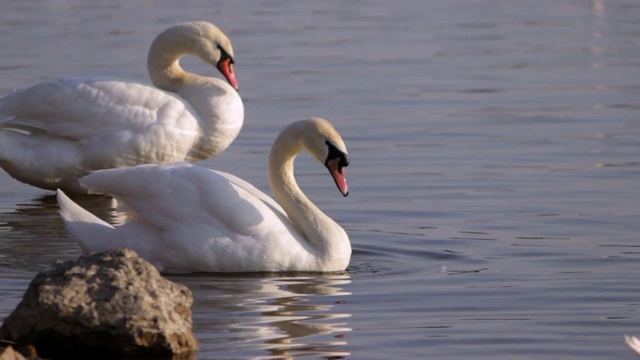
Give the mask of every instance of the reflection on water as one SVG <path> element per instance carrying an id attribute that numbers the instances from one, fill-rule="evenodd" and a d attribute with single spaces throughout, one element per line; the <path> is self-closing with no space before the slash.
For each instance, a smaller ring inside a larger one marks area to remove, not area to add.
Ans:
<path id="1" fill-rule="evenodd" d="M 341 308 L 348 300 L 351 294 L 343 290 L 342 286 L 351 282 L 348 274 L 278 277 L 266 275 L 209 275 L 173 276 L 169 278 L 187 285 L 194 293 L 194 326 L 202 345 L 201 356 L 206 357 L 227 352 L 249 357 L 290 358 L 302 355 L 340 358 L 348 355 L 346 333 L 352 330 L 347 322 L 350 315 Z"/>
<path id="2" fill-rule="evenodd" d="M 340 308 L 351 294 L 343 290 L 342 286 L 351 282 L 349 273 L 303 276 L 293 274 L 289 277 L 281 275 L 218 275 L 204 274 L 168 276 L 173 280 L 187 285 L 193 292 L 194 297 L 193 314 L 195 331 L 201 342 L 202 349 L 199 355 L 206 359 L 207 354 L 214 358 L 227 351 L 248 356 L 286 358 L 302 355 L 310 355 L 337 358 L 349 355 L 345 333 L 352 331 L 347 322 L 350 315 Z M 0 276 L 5 279 L 0 290 L 0 315 L 6 316 L 17 304 L 34 272 L 41 271 L 55 261 L 73 259 L 82 254 L 79 246 L 68 238 L 59 214 L 55 195 L 46 195 L 15 205 L 13 209 L 0 213 L 0 230 L 2 234 L 0 245 Z M 98 216 L 115 225 L 125 221 L 125 214 L 117 209 L 114 199 L 97 196 L 80 196 L 73 199 Z"/>
<path id="3" fill-rule="evenodd" d="M 69 239 L 60 216 L 56 199 L 54 195 L 45 195 L 26 202 L 15 204 L 10 210 L 6 210 L 0 213 L 0 231 L 2 238 L 0 245 L 0 267 L 33 272 L 41 270 L 49 264 L 57 260 L 63 260 L 75 258 L 81 254 L 79 246 L 73 241 Z M 98 216 L 113 224 L 121 222 L 123 214 L 114 209 L 114 199 L 98 196 L 80 196 L 73 199 L 79 204 Z"/>
<path id="4" fill-rule="evenodd" d="M 109 76 L 148 81 L 144 65 L 150 40 L 170 24 L 201 17 L 218 23 L 233 39 L 246 113 L 245 127 L 228 151 L 202 165 L 231 172 L 268 191 L 265 163 L 272 140 L 286 123 L 311 115 L 332 119 L 346 139 L 353 161 L 348 171 L 352 194 L 342 202 L 329 195 L 325 177 L 310 160 L 297 163 L 302 187 L 317 204 L 349 232 L 354 249 L 348 275 L 314 276 L 185 276 L 173 278 L 190 286 L 194 294 L 194 325 L 203 348 L 197 359 L 302 357 L 309 354 L 364 359 L 511 359 L 515 358 L 620 359 L 634 355 L 624 346 L 623 333 L 639 333 L 638 221 L 639 203 L 640 86 L 637 75 L 640 64 L 640 3 L 636 0 L 544 0 L 501 3 L 486 1 L 402 1 L 333 2 L 161 1 L 111 1 L 87 5 L 81 0 L 5 2 L 0 13 L 0 94 L 44 80 L 64 76 Z M 0 314 L 6 315 L 16 303 L 33 272 L 56 260 L 81 254 L 78 246 L 67 238 L 53 198 L 0 174 Z M 80 203 L 110 222 L 123 215 L 108 200 L 93 198 Z M 211 69 L 196 60 L 183 64 L 196 72 L 210 73 Z"/>

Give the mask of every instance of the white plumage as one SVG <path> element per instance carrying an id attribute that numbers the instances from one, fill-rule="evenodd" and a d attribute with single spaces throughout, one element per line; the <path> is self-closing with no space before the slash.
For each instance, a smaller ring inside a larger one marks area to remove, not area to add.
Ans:
<path id="1" fill-rule="evenodd" d="M 283 130 L 274 143 L 269 160 L 270 182 L 277 202 L 247 182 L 232 175 L 185 163 L 166 165 L 142 165 L 134 167 L 98 171 L 83 178 L 80 182 L 92 192 L 110 194 L 135 212 L 135 216 L 121 226 L 114 227 L 91 214 L 76 204 L 59 190 L 58 200 L 67 230 L 79 242 L 85 253 L 97 252 L 117 247 L 126 247 L 134 250 L 164 272 L 198 272 L 329 271 L 344 270 L 350 261 L 351 247 L 347 234 L 338 224 L 323 213 L 305 196 L 296 184 L 293 174 L 293 160 L 300 151 L 308 151 L 327 167 L 343 195 L 349 194 L 343 170 L 348 164 L 346 148 L 340 136 L 327 120 L 315 118 L 294 123 Z"/>
<path id="2" fill-rule="evenodd" d="M 63 79 L 44 82 L 0 98 L 0 165 L 12 176 L 20 181 L 46 189 L 63 189 L 68 192 L 84 192 L 77 179 L 94 170 L 150 163 L 170 163 L 182 160 L 193 162 L 217 155 L 233 141 L 242 127 L 244 116 L 243 104 L 236 90 L 238 85 L 233 69 L 233 50 L 227 37 L 215 26 L 206 22 L 190 22 L 168 28 L 155 39 L 149 51 L 148 64 L 149 75 L 157 87 L 131 82 L 96 78 L 84 79 Z M 220 70 L 230 83 L 217 78 L 205 77 L 186 72 L 179 66 L 179 59 L 186 54 L 193 54 Z"/>

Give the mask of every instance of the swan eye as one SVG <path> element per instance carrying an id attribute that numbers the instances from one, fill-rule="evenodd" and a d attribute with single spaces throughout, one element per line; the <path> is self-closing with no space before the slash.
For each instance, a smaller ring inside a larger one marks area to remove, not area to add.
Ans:
<path id="1" fill-rule="evenodd" d="M 330 160 L 339 159 L 338 166 L 339 170 L 349 165 L 349 160 L 348 155 L 340 150 L 328 140 L 326 140 L 326 144 L 328 147 L 328 154 L 325 163 L 326 166 Z"/>
<path id="2" fill-rule="evenodd" d="M 221 53 L 219 63 L 226 61 L 224 60 L 229 60 L 230 63 L 233 64 L 235 63 L 233 57 L 220 45 L 217 46 L 217 47 Z"/>

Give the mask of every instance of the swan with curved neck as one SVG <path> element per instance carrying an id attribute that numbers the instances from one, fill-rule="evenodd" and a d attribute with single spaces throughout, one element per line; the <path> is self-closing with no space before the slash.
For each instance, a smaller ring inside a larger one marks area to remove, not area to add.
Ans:
<path id="1" fill-rule="evenodd" d="M 340 135 L 328 121 L 320 118 L 313 118 L 292 123 L 283 130 L 273 144 L 269 158 L 269 179 L 276 201 L 245 181 L 230 174 L 183 163 L 168 165 L 144 165 L 128 168 L 97 171 L 81 179 L 81 183 L 92 193 L 109 194 L 136 212 L 136 216 L 121 226 L 115 227 L 99 219 L 75 203 L 59 190 L 58 200 L 66 228 L 72 237 L 77 240 L 85 253 L 98 252 L 117 247 L 130 248 L 165 272 L 265 272 L 288 271 L 324 272 L 345 270 L 349 263 L 351 254 L 350 241 L 344 229 L 312 203 L 297 185 L 294 175 L 294 160 L 299 152 L 306 151 L 326 166 L 343 196 L 347 196 L 349 191 L 345 176 L 345 168 L 349 163 L 346 147 Z"/>
<path id="2" fill-rule="evenodd" d="M 176 25 L 159 34 L 150 47 L 147 64 L 149 75 L 155 87 L 134 82 L 89 78 L 72 78 L 43 82 L 0 98 L 0 165 L 15 179 L 41 188 L 54 190 L 59 188 L 72 193 L 82 193 L 86 190 L 78 184 L 78 179 L 94 170 L 131 166 L 150 163 L 194 162 L 215 156 L 227 148 L 238 135 L 244 121 L 244 107 L 237 92 L 238 84 L 233 68 L 234 54 L 230 41 L 220 29 L 207 22 L 197 21 Z M 178 60 L 186 55 L 194 55 L 218 69 L 227 81 L 218 78 L 202 76 L 183 70 Z"/>

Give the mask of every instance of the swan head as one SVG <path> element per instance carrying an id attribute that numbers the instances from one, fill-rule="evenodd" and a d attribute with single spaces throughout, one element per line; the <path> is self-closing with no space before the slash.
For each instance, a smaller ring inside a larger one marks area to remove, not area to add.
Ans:
<path id="1" fill-rule="evenodd" d="M 153 42 L 149 51 L 148 63 L 152 80 L 156 86 L 162 87 L 156 81 L 163 81 L 162 76 L 174 77 L 176 72 L 172 68 L 177 65 L 179 58 L 188 54 L 195 55 L 205 62 L 217 68 L 233 88 L 238 90 L 239 86 L 234 70 L 234 51 L 230 40 L 217 26 L 205 21 L 192 21 L 173 26 L 159 34 Z"/>
<path id="2" fill-rule="evenodd" d="M 229 83 L 236 91 L 240 88 L 234 72 L 233 65 L 234 63 L 233 52 L 231 48 L 231 44 L 229 42 L 229 50 L 225 50 L 221 45 L 218 45 L 218 49 L 220 53 L 219 59 L 216 64 L 217 69 L 222 73 Z"/>
<path id="3" fill-rule="evenodd" d="M 347 153 L 340 150 L 329 140 L 326 140 L 326 144 L 328 149 L 328 153 L 324 165 L 328 169 L 338 188 L 344 197 L 348 196 L 349 192 L 348 186 L 346 180 L 344 168 L 349 165 L 349 159 Z"/>
<path id="4" fill-rule="evenodd" d="M 297 187 L 293 178 L 293 162 L 298 153 L 305 151 L 309 153 L 327 168 L 343 196 L 347 196 L 349 191 L 345 175 L 345 169 L 349 164 L 349 158 L 345 144 L 339 133 L 327 120 L 320 118 L 312 118 L 294 122 L 287 126 L 278 136 L 274 142 L 269 157 L 269 170 L 271 186 L 276 194 L 280 189 L 292 184 Z"/>
<path id="5" fill-rule="evenodd" d="M 302 121 L 305 125 L 306 129 L 303 139 L 303 145 L 312 156 L 325 165 L 343 196 L 348 196 L 349 191 L 345 175 L 345 169 L 349 164 L 349 158 L 345 144 L 341 136 L 331 123 L 324 119 L 320 118 L 312 118 Z"/>
<path id="6" fill-rule="evenodd" d="M 233 64 L 235 63 L 233 48 L 231 42 L 225 34 L 218 28 L 214 25 L 210 23 L 202 21 L 203 22 L 196 22 L 201 29 L 202 33 L 198 41 L 198 45 L 202 47 L 202 51 L 197 51 L 202 60 L 209 63 L 217 68 L 235 90 L 239 90 L 239 85 L 235 75 Z"/>
<path id="7" fill-rule="evenodd" d="M 234 89 L 238 90 L 239 85 L 234 72 L 233 65 L 235 62 L 233 49 L 230 39 L 217 26 L 205 21 L 195 21 L 182 24 L 186 26 L 187 32 L 193 33 L 194 43 L 194 53 L 204 61 L 216 67 L 227 80 Z"/>

